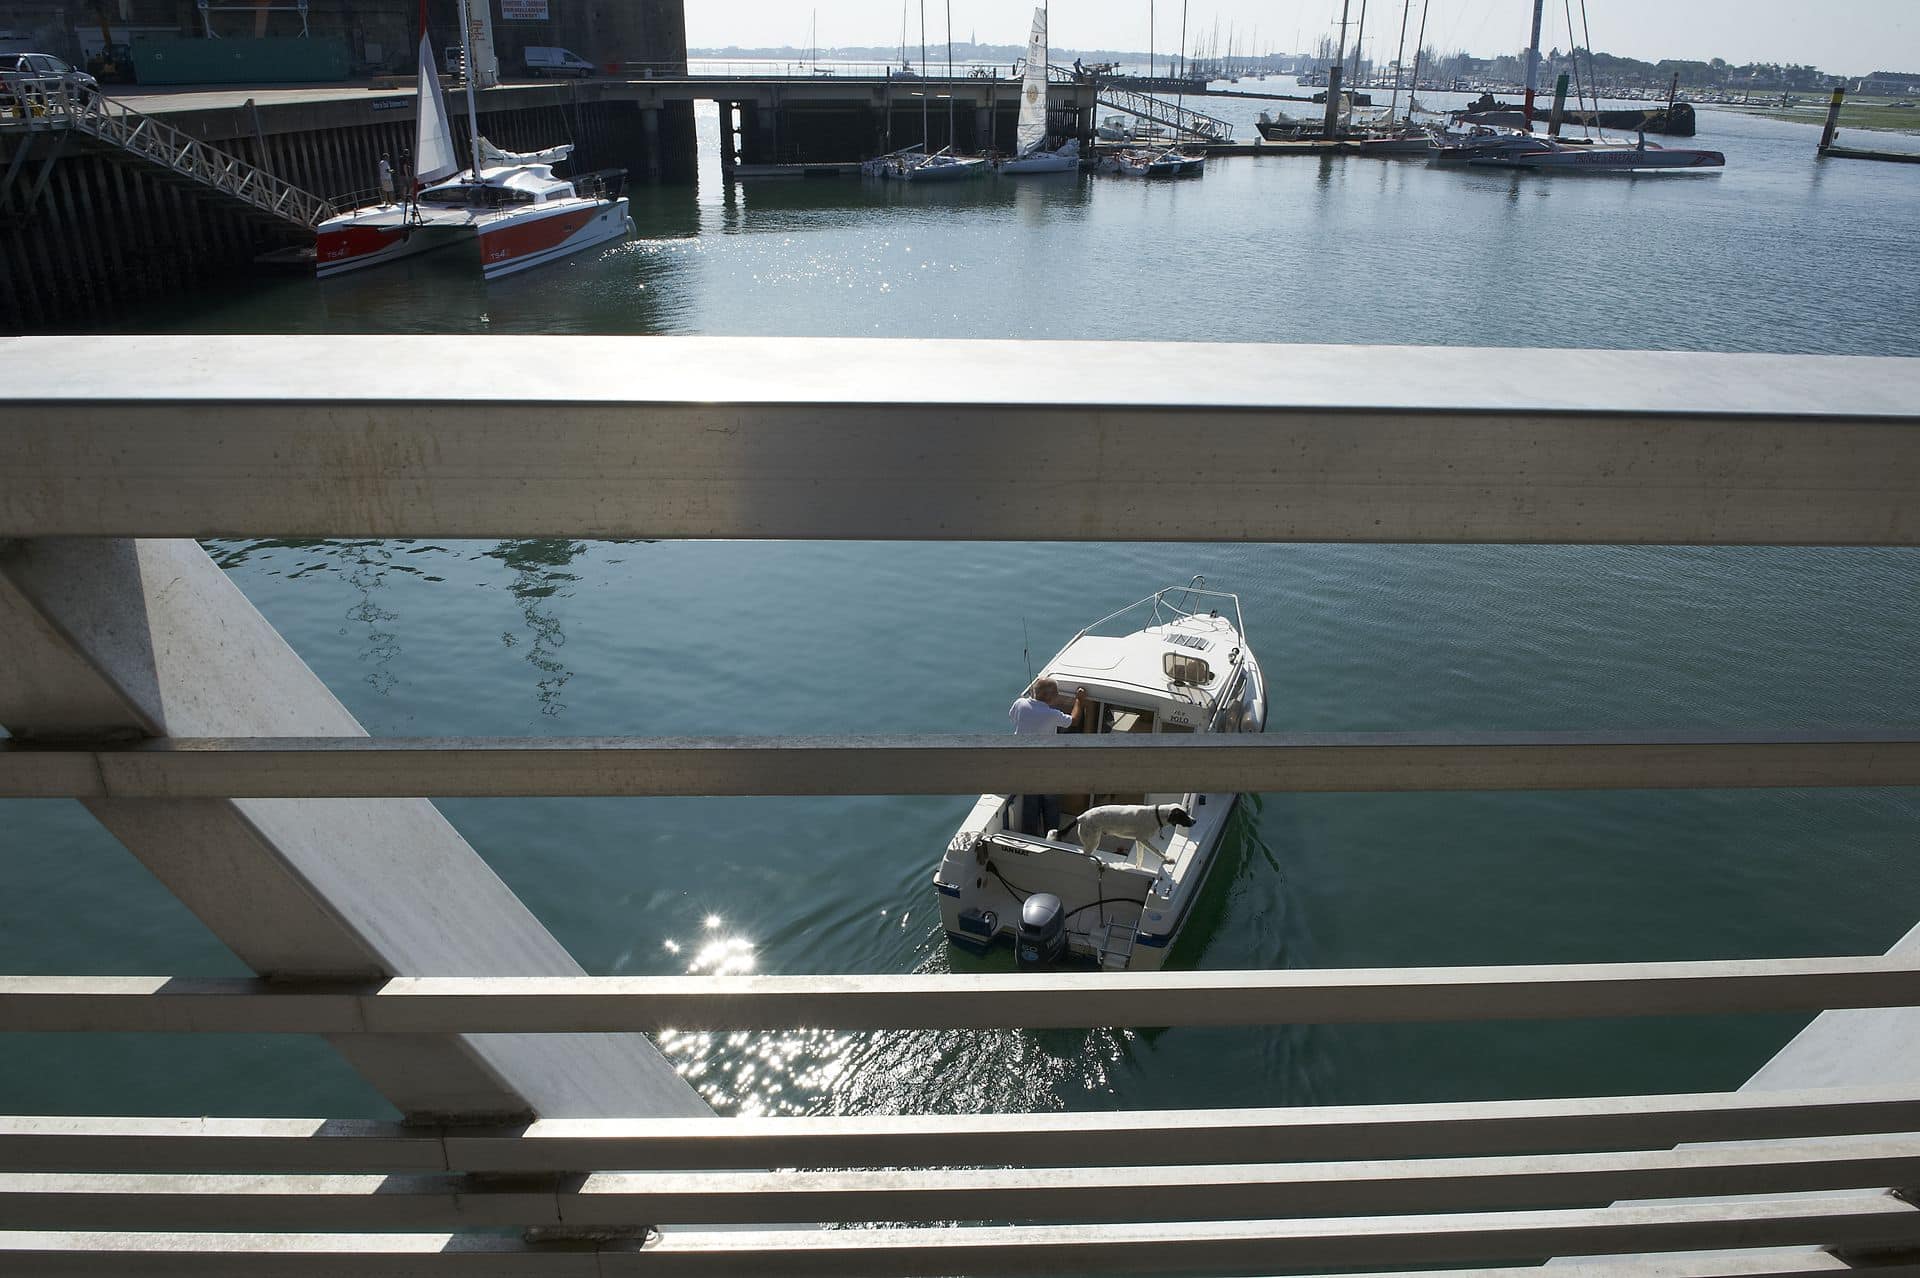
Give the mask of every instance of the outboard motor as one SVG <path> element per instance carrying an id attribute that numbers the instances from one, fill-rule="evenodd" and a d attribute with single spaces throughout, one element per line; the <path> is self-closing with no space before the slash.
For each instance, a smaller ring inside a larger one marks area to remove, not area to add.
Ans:
<path id="1" fill-rule="evenodd" d="M 1053 966 L 1064 954 L 1066 946 L 1065 917 L 1062 903 L 1058 897 L 1049 893 L 1035 893 L 1023 903 L 1015 941 L 1016 965 L 1021 968 L 1037 968 Z"/>

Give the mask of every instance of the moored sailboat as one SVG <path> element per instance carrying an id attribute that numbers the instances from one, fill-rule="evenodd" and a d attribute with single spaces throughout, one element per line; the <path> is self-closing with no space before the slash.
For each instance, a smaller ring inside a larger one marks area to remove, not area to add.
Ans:
<path id="1" fill-rule="evenodd" d="M 1016 154 L 997 165 L 1002 174 L 1017 175 L 1076 172 L 1081 164 L 1079 140 L 1070 140 L 1057 150 L 1045 150 L 1047 139 L 1049 34 L 1047 8 L 1035 8 L 1023 78 L 1021 100 L 1016 129 Z"/>
<path id="2" fill-rule="evenodd" d="M 466 171 L 459 167 L 422 5 L 415 167 L 406 199 L 387 199 L 332 217 L 316 227 L 316 276 L 323 278 L 469 242 L 476 244 L 482 276 L 492 279 L 522 271 L 625 236 L 632 228 L 627 200 L 617 190 L 625 174 L 617 171 L 575 179 L 556 177 L 552 167 L 572 154 L 571 144 L 532 153 L 508 153 L 479 135 L 472 77 L 467 82 L 471 160 Z"/>

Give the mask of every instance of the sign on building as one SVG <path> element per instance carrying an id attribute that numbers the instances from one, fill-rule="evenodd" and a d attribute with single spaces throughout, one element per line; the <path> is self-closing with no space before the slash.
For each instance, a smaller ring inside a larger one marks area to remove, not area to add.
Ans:
<path id="1" fill-rule="evenodd" d="M 548 0 L 500 0 L 502 19 L 506 21 L 549 21 L 549 9 Z"/>

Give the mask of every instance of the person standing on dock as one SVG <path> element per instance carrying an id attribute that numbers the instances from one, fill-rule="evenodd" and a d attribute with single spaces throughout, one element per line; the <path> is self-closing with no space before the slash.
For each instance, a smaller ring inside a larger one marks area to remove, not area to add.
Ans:
<path id="1" fill-rule="evenodd" d="M 394 171 L 388 154 L 383 152 L 378 163 L 378 182 L 383 201 L 390 204 L 395 202 L 396 194 L 394 183 Z"/>

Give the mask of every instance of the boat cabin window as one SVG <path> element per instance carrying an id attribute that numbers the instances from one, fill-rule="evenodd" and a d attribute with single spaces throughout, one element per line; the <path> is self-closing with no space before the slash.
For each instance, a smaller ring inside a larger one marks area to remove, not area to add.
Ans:
<path id="1" fill-rule="evenodd" d="M 1157 728 L 1161 734 L 1176 734 L 1180 733 L 1189 734 L 1195 732 L 1195 726 L 1162 721 Z"/>
<path id="2" fill-rule="evenodd" d="M 1106 707 L 1102 731 L 1110 733 L 1152 733 L 1154 726 L 1154 714 L 1150 711 L 1125 706 L 1111 705 Z"/>
<path id="3" fill-rule="evenodd" d="M 420 204 L 444 206 L 483 206 L 487 207 L 534 202 L 531 193 L 510 188 L 486 186 L 461 185 L 452 187 L 433 188 L 421 192 L 418 197 Z"/>
<path id="4" fill-rule="evenodd" d="M 1203 686 L 1211 682 L 1213 676 L 1210 666 L 1206 660 L 1200 657 L 1184 653 L 1166 652 L 1163 656 L 1163 672 L 1170 681 L 1177 684 L 1187 684 Z"/>

